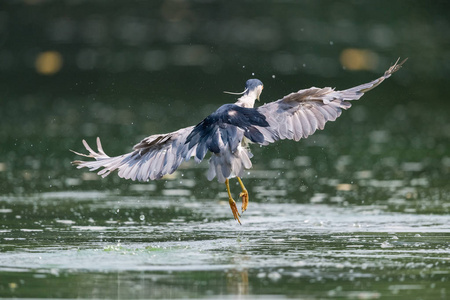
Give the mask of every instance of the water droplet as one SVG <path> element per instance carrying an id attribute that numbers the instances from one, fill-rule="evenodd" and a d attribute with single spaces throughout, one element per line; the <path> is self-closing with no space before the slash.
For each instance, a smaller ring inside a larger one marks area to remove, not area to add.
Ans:
<path id="1" fill-rule="evenodd" d="M 256 73 L 252 73 L 252 76 L 256 75 L 254 74 Z"/>
<path id="2" fill-rule="evenodd" d="M 334 45 L 334 42 L 332 41 L 330 41 L 330 45 Z"/>
<path id="3" fill-rule="evenodd" d="M 273 272 L 269 273 L 267 277 L 273 281 L 277 281 L 283 276 L 280 273 L 276 272 Z"/>
<path id="4" fill-rule="evenodd" d="M 145 220 L 145 216 L 144 215 L 140 215 L 140 217 L 139 217 L 141 221 L 144 221 Z"/>
<path id="5" fill-rule="evenodd" d="M 385 242 L 381 243 L 381 248 L 390 248 L 394 246 L 387 241 L 383 241 Z"/>
<path id="6" fill-rule="evenodd" d="M 275 78 L 277 76 L 273 75 L 272 74 L 272 78 Z"/>

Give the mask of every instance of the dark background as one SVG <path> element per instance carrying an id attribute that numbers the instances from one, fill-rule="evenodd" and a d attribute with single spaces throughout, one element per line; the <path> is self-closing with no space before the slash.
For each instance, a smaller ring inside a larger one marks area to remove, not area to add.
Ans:
<path id="1" fill-rule="evenodd" d="M 329 86 L 343 89 L 377 78 L 399 57 L 410 57 L 405 67 L 374 92 L 371 99 L 355 110 L 339 130 L 329 124 L 330 135 L 344 138 L 353 132 L 350 128 L 367 126 L 367 130 L 385 130 L 418 140 L 428 148 L 438 149 L 440 158 L 448 153 L 445 146 L 450 134 L 448 119 L 449 103 L 446 94 L 450 69 L 450 27 L 447 1 L 424 2 L 420 1 L 310 1 L 288 2 L 249 1 L 225 3 L 210 1 L 31 1 L 4 1 L 0 8 L 0 160 L 3 164 L 1 187 L 5 191 L 11 191 L 11 180 L 21 178 L 13 184 L 21 186 L 23 170 L 33 172 L 35 179 L 50 175 L 65 176 L 73 170 L 69 163 L 74 157 L 67 149 L 81 150 L 80 138 L 102 137 L 107 153 L 118 154 L 126 151 L 141 138 L 151 134 L 166 132 L 197 123 L 223 103 L 235 101 L 235 96 L 222 94 L 222 90 L 241 91 L 247 78 L 258 77 L 265 85 L 261 103 L 275 100 L 292 91 L 313 86 Z M 275 147 L 287 156 L 295 143 Z"/>

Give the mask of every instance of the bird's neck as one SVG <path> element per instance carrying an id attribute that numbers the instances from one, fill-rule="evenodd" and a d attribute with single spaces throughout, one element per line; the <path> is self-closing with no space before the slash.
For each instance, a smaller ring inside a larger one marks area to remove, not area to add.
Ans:
<path id="1" fill-rule="evenodd" d="M 257 97 L 256 93 L 246 93 L 238 99 L 238 100 L 235 104 L 242 107 L 249 108 L 253 108 L 254 106 L 255 101 Z"/>

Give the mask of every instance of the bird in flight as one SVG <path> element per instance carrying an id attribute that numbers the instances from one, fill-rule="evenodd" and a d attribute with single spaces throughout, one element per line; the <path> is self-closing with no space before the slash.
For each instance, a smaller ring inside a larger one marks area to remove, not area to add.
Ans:
<path id="1" fill-rule="evenodd" d="M 99 138 L 97 136 L 97 153 L 83 139 L 82 143 L 90 154 L 83 154 L 70 150 L 78 155 L 96 159 L 92 161 L 75 160 L 71 163 L 79 168 L 87 167 L 91 171 L 99 170 L 97 174 L 105 177 L 117 169 L 119 177 L 133 180 L 144 181 L 161 179 L 164 175 L 173 173 L 183 161 L 188 161 L 192 156 L 198 164 L 205 158 L 207 151 L 211 153 L 207 175 L 208 181 L 216 177 L 219 182 L 225 183 L 232 213 L 235 219 L 241 224 L 240 219 L 241 215 L 231 194 L 229 180 L 236 177 L 242 190 L 239 196 L 242 200 L 242 213 L 246 210 L 249 202 L 249 194 L 241 179 L 245 170 L 252 167 L 249 145 L 252 143 L 264 146 L 279 140 L 288 139 L 298 141 L 311 135 L 318 129 L 323 130 L 327 121 L 335 121 L 343 111 L 351 107 L 350 101 L 360 99 L 365 92 L 370 91 L 401 68 L 406 59 L 399 63 L 399 59 L 381 77 L 368 83 L 340 91 L 329 87 L 321 88 L 313 87 L 289 94 L 276 101 L 254 108 L 255 100 L 259 100 L 264 85 L 259 79 L 249 79 L 241 96 L 236 103 L 223 105 L 196 125 L 180 129 L 171 133 L 150 135 L 134 146 L 133 151 L 119 156 L 111 157 L 104 152 Z"/>

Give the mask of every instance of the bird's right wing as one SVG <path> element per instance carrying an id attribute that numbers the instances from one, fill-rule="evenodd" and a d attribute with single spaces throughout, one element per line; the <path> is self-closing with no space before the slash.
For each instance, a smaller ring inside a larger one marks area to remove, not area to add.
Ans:
<path id="1" fill-rule="evenodd" d="M 360 99 L 364 93 L 373 89 L 399 69 L 406 60 L 406 59 L 399 63 L 398 61 L 385 72 L 383 76 L 370 82 L 348 89 L 341 91 L 336 91 L 330 87 L 322 88 L 318 88 L 314 87 L 289 94 L 281 99 L 264 105 L 257 109 L 261 114 L 265 116 L 269 126 L 265 127 L 258 127 L 258 129 L 264 136 L 264 142 L 260 144 L 266 145 L 281 139 L 292 139 L 296 141 L 311 135 L 318 129 L 322 130 L 328 121 L 335 121 L 341 114 L 343 109 L 347 109 L 351 107 L 351 103 L 347 101 Z"/>
<path id="2" fill-rule="evenodd" d="M 99 137 L 97 143 L 98 152 L 93 151 L 84 139 L 83 143 L 89 154 L 87 155 L 72 151 L 78 155 L 86 157 L 95 158 L 95 161 L 77 161 L 71 162 L 79 168 L 87 167 L 92 171 L 101 169 L 97 174 L 105 177 L 115 170 L 118 170 L 118 174 L 121 178 L 143 181 L 158 179 L 167 174 L 173 173 L 180 165 L 184 160 L 188 160 L 197 147 L 195 146 L 190 149 L 186 143 L 186 139 L 194 127 L 192 126 L 167 134 L 158 134 L 147 137 L 133 147 L 134 151 L 120 156 L 110 157 L 104 153 Z"/>

